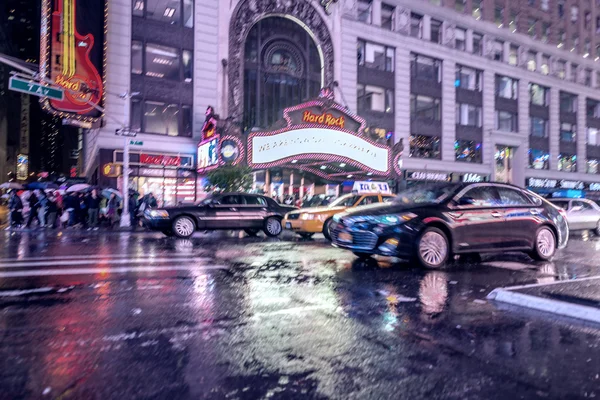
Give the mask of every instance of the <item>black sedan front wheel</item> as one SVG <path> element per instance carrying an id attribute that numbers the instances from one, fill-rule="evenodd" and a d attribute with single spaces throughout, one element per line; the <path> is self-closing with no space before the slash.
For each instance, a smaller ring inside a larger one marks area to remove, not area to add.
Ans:
<path id="1" fill-rule="evenodd" d="M 282 231 L 282 227 L 280 218 L 275 217 L 270 217 L 265 220 L 263 230 L 266 235 L 272 237 L 278 236 Z"/>
<path id="2" fill-rule="evenodd" d="M 427 227 L 422 233 L 417 242 L 416 249 L 416 257 L 419 263 L 423 266 L 430 269 L 439 269 L 443 268 L 448 260 L 450 253 L 450 248 L 448 239 L 445 233 L 439 229 L 434 227 Z"/>
<path id="3" fill-rule="evenodd" d="M 173 223 L 173 229 L 172 227 L 173 232 L 177 237 L 182 238 L 188 238 L 192 236 L 196 229 L 195 222 L 191 217 L 187 216 L 180 216 L 175 219 Z"/>

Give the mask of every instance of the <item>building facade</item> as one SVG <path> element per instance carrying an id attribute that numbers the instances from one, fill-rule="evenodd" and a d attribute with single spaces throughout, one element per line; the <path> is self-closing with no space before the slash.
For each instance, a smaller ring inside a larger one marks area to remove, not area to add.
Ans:
<path id="1" fill-rule="evenodd" d="M 595 1 L 549 1 L 433 0 L 429 2 L 410 0 L 233 0 L 108 0 L 105 125 L 85 135 L 86 175 L 98 180 L 118 176 L 124 140 L 114 132 L 128 122 L 138 132 L 130 160 L 138 171 L 131 185 L 140 190 L 140 180 L 154 179 L 153 187 L 177 193 L 179 185 L 192 192 L 200 190 L 195 172 L 206 108 L 212 106 L 229 133 L 243 138 L 250 133 L 275 128 L 285 109 L 317 97 L 321 88 L 331 87 L 338 103 L 367 122 L 361 134 L 370 144 L 392 146 L 403 142 L 402 155 L 393 157 L 389 178 L 405 182 L 440 180 L 505 181 L 542 191 L 553 189 L 583 189 L 591 193 L 600 189 L 600 140 L 597 133 L 600 128 L 600 7 Z M 339 166 L 337 176 L 349 179 L 356 172 Z M 134 94 L 129 105 L 116 95 L 130 90 Z M 284 171 L 283 181 L 296 179 Z M 262 182 L 269 183 L 268 172 Z"/>

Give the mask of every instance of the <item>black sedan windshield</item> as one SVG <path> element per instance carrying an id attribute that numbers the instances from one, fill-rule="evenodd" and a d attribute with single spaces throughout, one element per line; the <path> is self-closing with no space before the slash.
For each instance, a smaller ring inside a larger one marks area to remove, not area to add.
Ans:
<path id="1" fill-rule="evenodd" d="M 398 204 L 412 205 L 415 204 L 436 204 L 441 202 L 446 199 L 455 192 L 457 185 L 453 184 L 425 184 L 427 185 L 422 185 L 400 192 L 395 199 L 394 202 Z"/>

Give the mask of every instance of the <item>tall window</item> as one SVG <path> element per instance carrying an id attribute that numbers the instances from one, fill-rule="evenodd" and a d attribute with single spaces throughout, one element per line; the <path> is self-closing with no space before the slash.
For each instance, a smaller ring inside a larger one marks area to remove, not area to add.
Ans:
<path id="1" fill-rule="evenodd" d="M 518 80 L 509 77 L 496 75 L 496 95 L 503 98 L 517 100 L 518 98 Z"/>
<path id="2" fill-rule="evenodd" d="M 482 125 L 482 108 L 474 105 L 457 103 L 456 106 L 456 125 L 466 126 L 481 127 Z"/>
<path id="3" fill-rule="evenodd" d="M 537 37 L 537 20 L 534 18 L 529 18 L 528 23 L 528 33 L 530 37 L 535 38 Z"/>
<path id="4" fill-rule="evenodd" d="M 477 20 L 481 19 L 482 13 L 483 15 L 483 7 L 482 0 L 473 0 L 472 3 L 472 16 Z"/>
<path id="5" fill-rule="evenodd" d="M 545 75 L 549 75 L 550 71 L 550 56 L 549 56 L 545 54 L 543 55 L 542 56 L 542 62 L 540 68 L 540 72 Z"/>
<path id="6" fill-rule="evenodd" d="M 433 120 L 440 121 L 440 99 L 427 96 L 411 94 L 410 110 L 411 114 L 411 119 L 422 119 Z"/>
<path id="7" fill-rule="evenodd" d="M 548 11 L 549 9 L 549 0 L 541 0 L 540 2 L 540 6 L 543 11 Z"/>
<path id="8" fill-rule="evenodd" d="M 591 118 L 600 118 L 600 102 L 592 99 L 587 98 L 586 103 L 586 115 Z"/>
<path id="9" fill-rule="evenodd" d="M 149 43 L 144 46 L 142 42 L 133 40 L 132 43 L 132 74 L 143 74 L 147 76 L 155 78 L 179 81 L 191 82 L 193 77 L 192 58 L 192 51 L 186 50 L 182 50 L 170 47 Z"/>
<path id="10" fill-rule="evenodd" d="M 370 24 L 372 23 L 372 0 L 358 0 L 357 7 L 358 14 L 357 17 L 359 21 Z"/>
<path id="11" fill-rule="evenodd" d="M 549 160 L 550 156 L 548 151 L 544 150 L 536 149 L 529 149 L 529 168 L 543 170 L 549 170 Z"/>
<path id="12" fill-rule="evenodd" d="M 573 113 L 577 112 L 577 96 L 566 92 L 561 91 L 559 96 L 560 100 L 560 112 Z"/>
<path id="13" fill-rule="evenodd" d="M 194 20 L 193 17 L 193 0 L 172 0 L 168 1 L 158 0 L 133 0 L 133 15 L 136 16 L 160 21 L 174 25 L 182 25 L 189 28 L 193 27 Z"/>
<path id="14" fill-rule="evenodd" d="M 417 38 L 421 38 L 423 37 L 422 33 L 423 25 L 423 16 L 419 14 L 417 14 L 413 12 L 412 14 L 411 12 L 410 29 L 410 36 Z"/>
<path id="15" fill-rule="evenodd" d="M 362 40 L 358 40 L 358 64 L 365 67 L 384 71 L 393 72 L 394 70 L 394 48 L 389 47 Z"/>
<path id="16" fill-rule="evenodd" d="M 578 6 L 574 5 L 572 6 L 571 7 L 571 22 L 576 23 L 579 15 L 579 10 Z"/>
<path id="17" fill-rule="evenodd" d="M 495 10 L 494 16 L 496 25 L 499 27 L 501 27 L 503 26 L 504 18 L 504 10 L 503 6 L 499 5 L 496 5 Z"/>
<path id="18" fill-rule="evenodd" d="M 587 171 L 585 172 L 592 174 L 597 174 L 599 170 L 598 165 L 599 167 L 599 160 L 597 159 L 588 159 L 586 165 L 587 163 Z"/>
<path id="19" fill-rule="evenodd" d="M 473 35 L 473 54 L 480 55 L 482 55 L 483 49 L 483 35 L 479 33 L 474 32 Z"/>
<path id="20" fill-rule="evenodd" d="M 527 53 L 527 69 L 530 71 L 536 71 L 537 67 L 537 55 L 535 52 L 531 52 L 531 51 Z"/>
<path id="21" fill-rule="evenodd" d="M 529 85 L 530 99 L 530 103 L 535 105 L 544 106 L 549 106 L 549 88 L 534 83 L 530 83 Z"/>
<path id="22" fill-rule="evenodd" d="M 173 136 L 181 136 L 192 137 L 192 114 L 190 105 L 171 104 L 162 102 L 146 101 L 134 99 L 131 103 L 131 128 L 140 130 L 145 133 L 149 133 Z"/>
<path id="23" fill-rule="evenodd" d="M 462 13 L 465 11 L 466 1 L 467 0 L 456 0 L 455 3 L 455 10 L 458 12 Z"/>
<path id="24" fill-rule="evenodd" d="M 455 48 L 458 50 L 465 51 L 466 49 L 466 30 L 462 28 L 456 28 L 455 33 Z"/>
<path id="25" fill-rule="evenodd" d="M 359 84 L 357 86 L 357 93 L 358 107 L 359 111 L 370 111 L 386 113 L 393 113 L 394 109 L 394 92 L 395 91 L 376 86 Z"/>
<path id="26" fill-rule="evenodd" d="M 316 97 L 320 91 L 322 66 L 320 54 L 312 38 L 302 27 L 290 19 L 279 17 L 269 17 L 261 20 L 252 27 L 245 42 L 244 61 L 244 113 L 242 130 L 246 132 L 253 128 L 267 128 L 282 118 L 284 109 Z"/>
<path id="27" fill-rule="evenodd" d="M 456 67 L 456 71 L 455 86 L 464 89 L 478 91 L 482 91 L 482 71 L 457 64 Z"/>
<path id="28" fill-rule="evenodd" d="M 507 132 L 518 132 L 518 114 L 505 111 L 496 111 L 496 117 L 497 121 L 496 128 L 497 130 Z"/>
<path id="29" fill-rule="evenodd" d="M 545 138 L 548 137 L 548 120 L 541 118 L 535 117 L 531 117 L 530 120 L 531 127 L 530 131 L 530 135 L 533 137 Z"/>
<path id="30" fill-rule="evenodd" d="M 441 43 L 441 37 L 442 21 L 431 19 L 430 26 L 431 28 L 430 41 L 436 43 Z"/>
<path id="31" fill-rule="evenodd" d="M 561 123 L 560 128 L 560 141 L 567 142 L 575 142 L 576 140 L 576 126 L 575 124 L 567 123 Z"/>
<path id="32" fill-rule="evenodd" d="M 441 82 L 441 61 L 426 56 L 418 55 L 413 53 L 411 56 L 411 73 L 412 77 L 421 80 L 426 80 L 430 81 Z"/>
<path id="33" fill-rule="evenodd" d="M 395 6 L 385 3 L 381 3 L 381 24 L 382 28 L 394 31 L 395 27 Z"/>
<path id="34" fill-rule="evenodd" d="M 503 62 L 504 60 L 504 42 L 501 40 L 495 40 L 493 43 L 493 50 L 492 48 L 493 53 L 493 57 L 495 61 L 498 61 Z"/>
<path id="35" fill-rule="evenodd" d="M 557 70 L 557 74 L 560 79 L 565 79 L 566 77 L 566 62 L 563 60 L 559 60 L 556 64 Z"/>
<path id="36" fill-rule="evenodd" d="M 600 145 L 600 141 L 599 130 L 595 128 L 589 127 L 587 129 L 587 144 L 592 146 L 596 146 Z"/>
<path id="37" fill-rule="evenodd" d="M 576 155 L 561 153 L 558 157 L 558 170 L 560 171 L 571 172 L 577 172 Z"/>
<path id="38" fill-rule="evenodd" d="M 510 65 L 517 66 L 518 64 L 518 46 L 514 45 L 511 44 L 509 48 L 509 53 L 508 62 Z"/>
<path id="39" fill-rule="evenodd" d="M 482 163 L 481 144 L 482 143 L 478 142 L 469 140 L 456 140 L 454 148 L 455 148 L 455 157 L 456 161 L 465 162 L 478 163 Z"/>
<path id="40" fill-rule="evenodd" d="M 441 159 L 441 138 L 436 136 L 412 135 L 410 137 L 410 157 L 432 159 Z"/>

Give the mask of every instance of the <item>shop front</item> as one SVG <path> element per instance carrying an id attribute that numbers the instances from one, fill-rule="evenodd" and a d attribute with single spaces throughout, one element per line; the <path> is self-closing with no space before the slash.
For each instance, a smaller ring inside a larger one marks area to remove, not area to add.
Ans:
<path id="1" fill-rule="evenodd" d="M 477 173 L 451 172 L 423 170 L 406 170 L 404 175 L 405 179 L 403 183 L 407 187 L 411 187 L 420 184 L 432 183 L 455 182 L 476 183 L 489 181 L 491 176 Z"/>
<path id="2" fill-rule="evenodd" d="M 198 198 L 197 192 L 202 190 L 203 185 L 198 183 L 197 175 L 194 166 L 194 155 L 170 154 L 161 154 L 153 152 L 140 152 L 130 151 L 130 163 L 129 188 L 139 193 L 140 197 L 152 193 L 156 198 L 159 206 L 173 206 L 181 204 L 193 204 Z M 122 176 L 123 154 L 121 150 L 101 150 L 101 171 L 98 184 L 103 187 L 112 187 L 122 191 Z"/>
<path id="3" fill-rule="evenodd" d="M 526 181 L 526 185 L 528 189 L 545 197 L 551 197 L 556 198 L 560 197 L 573 198 L 587 198 L 596 201 L 600 201 L 600 183 L 596 182 L 588 182 L 577 180 L 554 179 L 530 177 Z"/>

